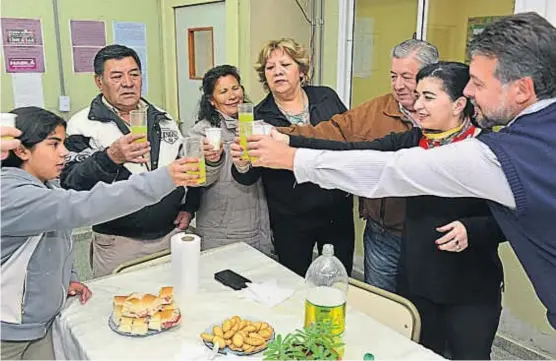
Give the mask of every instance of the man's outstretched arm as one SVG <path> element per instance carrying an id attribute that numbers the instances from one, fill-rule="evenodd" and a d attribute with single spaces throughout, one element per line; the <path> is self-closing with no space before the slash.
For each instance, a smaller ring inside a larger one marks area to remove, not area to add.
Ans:
<path id="1" fill-rule="evenodd" d="M 407 149 L 396 152 L 384 152 L 367 150 L 355 151 L 324 151 L 304 149 L 297 149 L 294 157 L 293 168 L 298 183 L 312 182 L 328 189 L 340 189 L 359 196 L 370 198 L 379 198 L 393 196 L 408 196 L 431 195 L 443 197 L 471 197 L 482 198 L 497 202 L 515 210 L 516 204 L 512 191 L 499 162 L 490 148 L 475 138 L 429 150 L 418 148 Z"/>

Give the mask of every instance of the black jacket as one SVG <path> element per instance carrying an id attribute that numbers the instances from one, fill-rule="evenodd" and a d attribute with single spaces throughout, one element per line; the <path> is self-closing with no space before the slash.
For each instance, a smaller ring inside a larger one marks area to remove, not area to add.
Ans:
<path id="1" fill-rule="evenodd" d="M 128 179 L 132 174 L 122 165 L 115 164 L 107 155 L 107 149 L 97 150 L 90 145 L 91 138 L 80 135 L 71 135 L 64 141 L 67 148 L 73 156 L 65 167 L 61 175 L 61 184 L 64 189 L 89 190 L 98 182 L 110 183 Z M 180 210 L 186 210 L 182 202 L 185 192 L 183 187 L 178 187 L 158 203 L 144 208 L 139 211 L 111 221 L 93 226 L 95 232 L 146 240 L 155 239 L 163 236 L 170 232 L 175 226 L 173 222 Z M 147 112 L 148 140 L 151 145 L 151 170 L 158 168 L 161 139 L 161 129 L 159 124 L 161 120 L 171 120 L 165 112 L 159 111 L 156 107 L 149 105 Z M 88 115 L 88 120 L 106 123 L 115 123 L 122 135 L 130 132 L 124 121 L 120 118 L 103 103 L 101 94 L 92 101 Z M 110 202 L 114 200 L 106 200 Z"/>
<path id="2" fill-rule="evenodd" d="M 232 165 L 232 174 L 235 180 L 244 185 L 252 185 L 262 176 L 263 183 L 269 209 L 271 224 L 285 220 L 296 223 L 296 226 L 312 228 L 323 223 L 328 223 L 332 219 L 338 219 L 335 215 L 339 212 L 352 212 L 352 196 L 338 190 L 325 190 L 312 183 L 297 184 L 293 172 L 285 170 L 276 170 L 265 168 L 253 168 L 243 174 L 238 172 L 236 168 Z M 328 121 L 333 115 L 345 112 L 347 109 L 333 90 L 327 87 L 308 86 L 304 88 L 309 100 L 310 123 L 315 125 L 322 121 Z M 278 108 L 272 95 L 270 94 L 257 105 L 254 111 L 255 119 L 259 119 L 278 127 L 292 125 Z"/>
<path id="3" fill-rule="evenodd" d="M 505 238 L 493 217 L 485 200 L 474 198 L 444 198 L 432 196 L 407 197 L 406 219 L 402 235 L 402 254 L 400 260 L 400 293 L 410 297 L 412 295 L 423 297 L 438 303 L 450 304 L 496 302 L 499 296 L 503 274 L 502 265 L 497 253 L 498 243 Z M 372 149 L 384 151 L 391 151 L 418 146 L 422 133 L 418 127 L 407 132 L 391 134 L 375 141 L 346 143 L 326 140 L 305 138 L 297 136 L 290 136 L 290 146 L 297 147 L 336 150 L 363 149 Z M 456 253 L 438 250 L 434 242 L 444 234 L 436 231 L 437 227 L 443 226 L 457 220 L 461 221 L 466 226 L 469 246 L 464 251 Z"/>

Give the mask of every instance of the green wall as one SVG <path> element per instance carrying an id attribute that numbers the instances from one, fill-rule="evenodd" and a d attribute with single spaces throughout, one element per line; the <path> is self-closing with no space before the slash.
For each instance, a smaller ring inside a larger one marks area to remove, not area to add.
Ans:
<path id="1" fill-rule="evenodd" d="M 147 34 L 147 46 L 148 84 L 147 97 L 150 102 L 163 105 L 164 100 L 163 73 L 161 55 L 161 37 L 159 15 L 160 7 L 157 0 L 140 0 L 140 7 L 137 0 L 120 0 L 116 1 L 104 0 L 59 0 L 60 37 L 62 49 L 62 55 L 66 92 L 71 101 L 71 109 L 69 113 L 61 113 L 66 119 L 73 114 L 88 105 L 97 92 L 93 79 L 93 73 L 73 73 L 69 24 L 69 20 L 105 20 L 107 45 L 113 42 L 112 21 L 125 21 L 142 22 L 146 24 Z M 1 5 L 1 11 L 2 17 L 42 19 L 42 24 L 46 71 L 42 76 L 45 109 L 58 112 L 58 100 L 61 93 L 60 87 L 52 0 L 2 0 Z M 5 73 L 2 57 L 1 86 L 1 101 L 0 105 L 2 113 L 10 110 L 14 107 L 11 76 Z"/>

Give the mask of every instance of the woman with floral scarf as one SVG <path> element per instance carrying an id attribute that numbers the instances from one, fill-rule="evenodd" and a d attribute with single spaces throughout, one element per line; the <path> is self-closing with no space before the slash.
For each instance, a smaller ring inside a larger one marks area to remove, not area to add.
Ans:
<path id="1" fill-rule="evenodd" d="M 398 292 L 412 301 L 421 315 L 422 325 L 420 343 L 438 353 L 456 359 L 490 359 L 491 346 L 498 326 L 501 310 L 501 286 L 503 278 L 503 270 L 497 251 L 498 243 L 503 240 L 503 235 L 491 214 L 485 200 L 472 198 L 444 198 L 432 196 L 421 196 L 407 198 L 406 220 L 404 227 Z M 473 124 L 474 108 L 470 101 L 462 93 L 469 79 L 469 70 L 467 65 L 455 62 L 440 62 L 424 67 L 417 75 L 417 97 L 415 108 L 420 126 L 404 133 L 394 133 L 374 141 L 349 143 L 282 135 L 273 130 L 273 137 L 281 139 L 295 147 L 336 150 L 369 149 L 391 151 L 418 146 L 428 149 L 475 137 L 483 131 Z"/>

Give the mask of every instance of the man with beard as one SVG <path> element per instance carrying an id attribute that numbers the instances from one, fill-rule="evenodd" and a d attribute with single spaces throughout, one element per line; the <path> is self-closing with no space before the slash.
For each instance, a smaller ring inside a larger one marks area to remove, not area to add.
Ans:
<path id="1" fill-rule="evenodd" d="M 298 182 L 313 182 L 324 188 L 337 188 L 359 196 L 369 197 L 434 195 L 444 197 L 474 197 L 487 199 L 493 214 L 522 264 L 540 299 L 547 309 L 547 316 L 552 327 L 556 328 L 556 239 L 553 233 L 556 214 L 556 80 L 556 28 L 536 13 L 522 13 L 507 17 L 485 27 L 482 33 L 474 37 L 469 46 L 471 59 L 470 70 L 471 79 L 466 88 L 465 95 L 473 99 L 477 105 L 479 123 L 484 127 L 499 125 L 505 126 L 502 130 L 434 149 L 413 148 L 395 152 L 361 151 L 338 152 L 288 148 L 282 143 L 264 138 L 250 143 L 250 155 L 260 158 L 253 166 L 293 169 Z"/>

